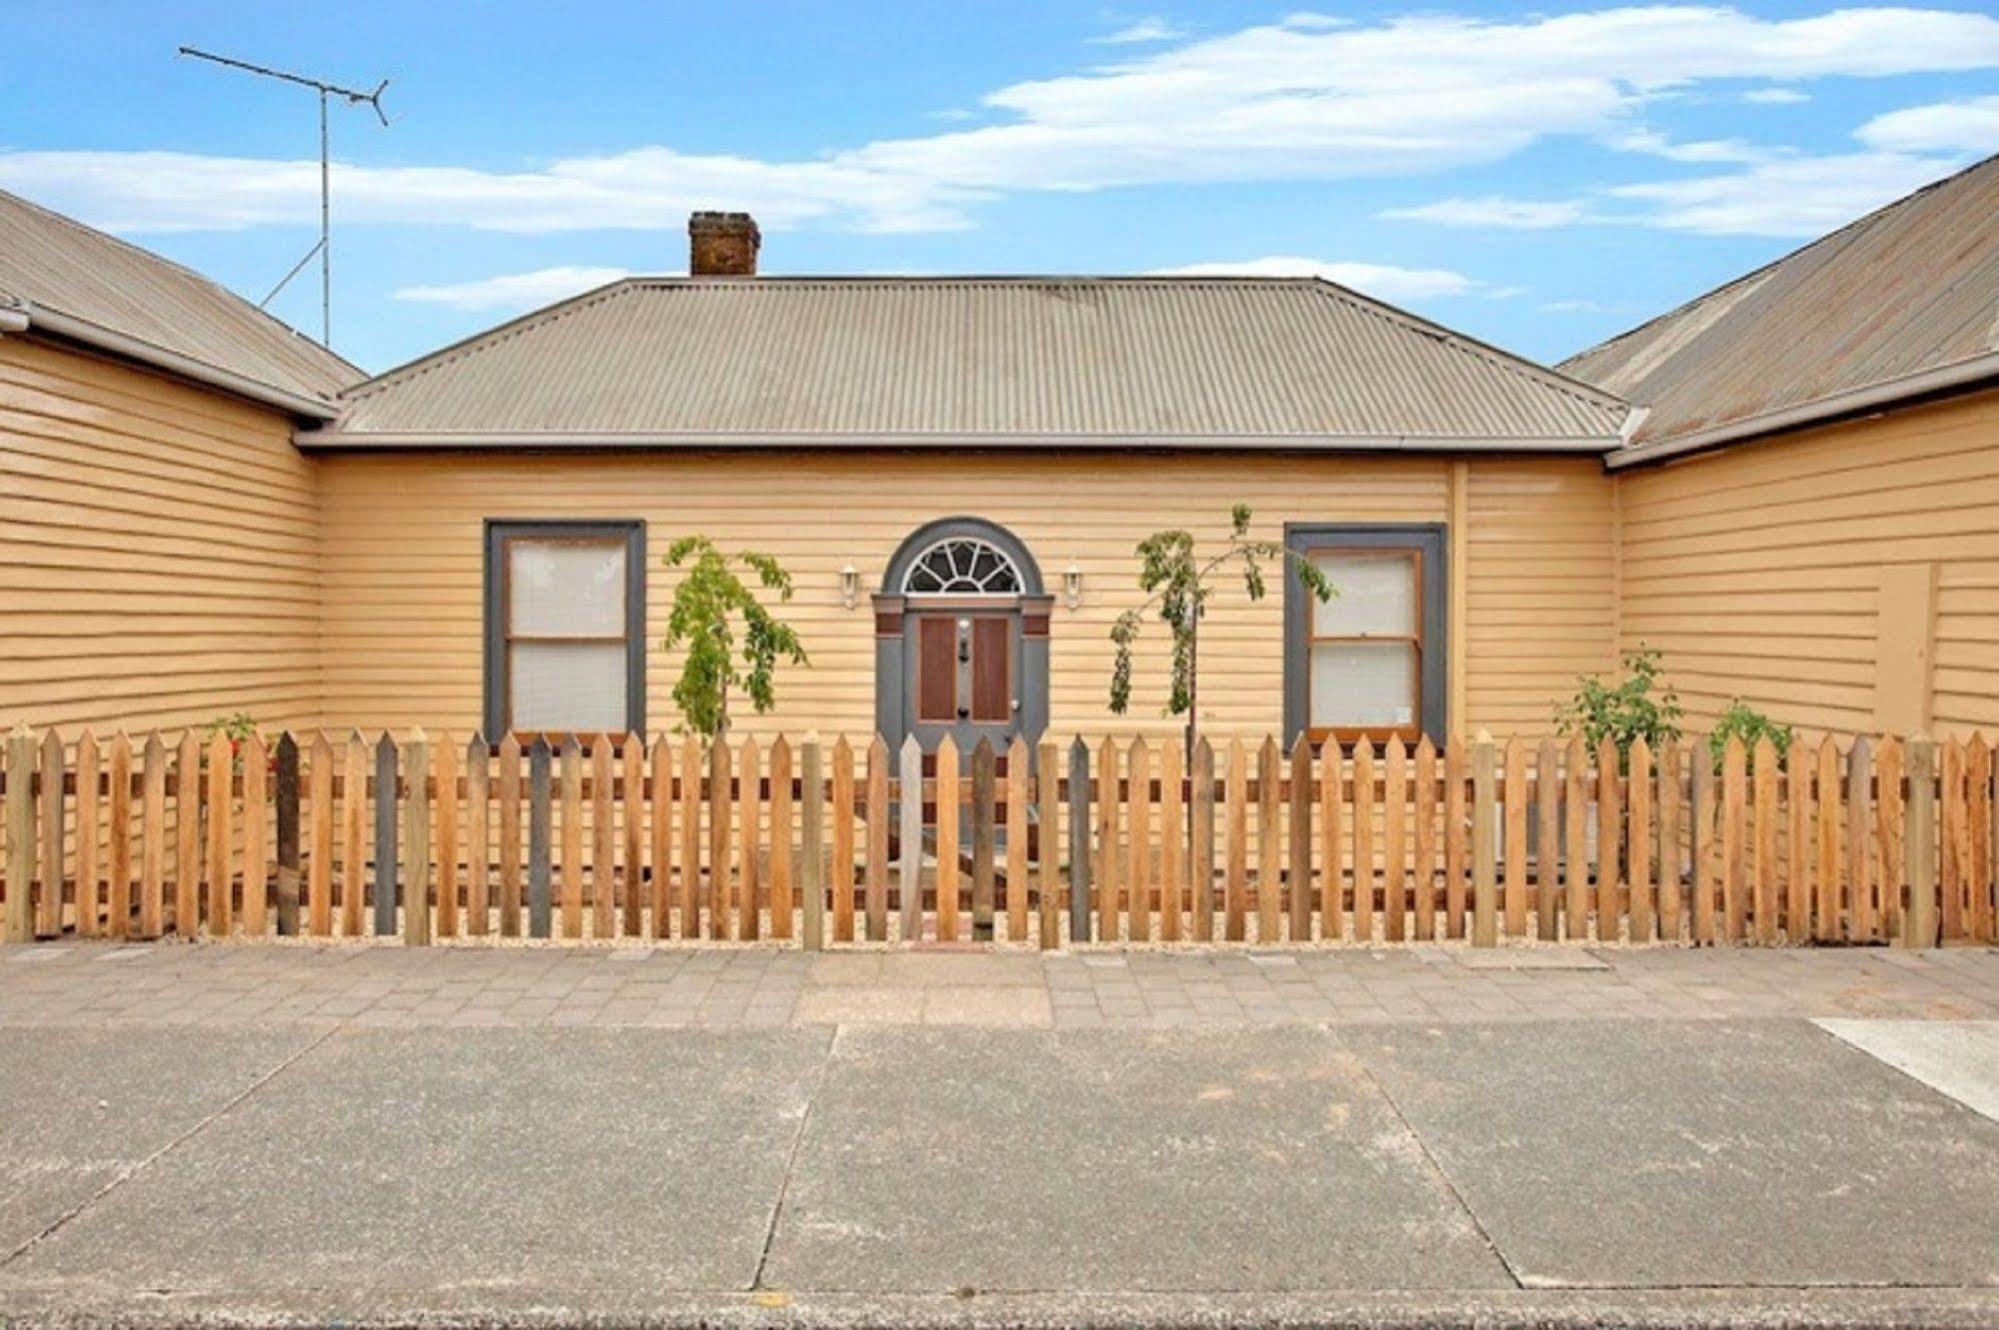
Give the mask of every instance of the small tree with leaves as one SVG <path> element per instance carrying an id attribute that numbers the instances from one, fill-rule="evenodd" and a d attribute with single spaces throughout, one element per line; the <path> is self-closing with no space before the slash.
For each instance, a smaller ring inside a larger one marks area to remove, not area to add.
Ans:
<path id="1" fill-rule="evenodd" d="M 1621 767 L 1628 767 L 1630 748 L 1642 736 L 1654 753 L 1663 742 L 1680 738 L 1683 711 L 1675 690 L 1665 681 L 1661 653 L 1641 645 L 1640 649 L 1624 653 L 1622 661 L 1627 676 L 1613 686 L 1594 674 L 1579 676 L 1576 694 L 1555 713 L 1560 734 L 1579 734 L 1592 751 L 1607 737 L 1616 745 Z"/>
<path id="2" fill-rule="evenodd" d="M 758 714 L 774 706 L 774 674 L 780 660 L 801 666 L 809 663 L 796 631 L 772 615 L 737 569 L 752 574 L 761 588 L 788 602 L 793 590 L 791 577 L 772 555 L 746 551 L 732 557 L 724 555 L 708 537 L 695 535 L 674 540 L 665 557 L 666 566 L 687 568 L 675 589 L 664 645 L 668 651 L 685 646 L 681 675 L 672 692 L 687 729 L 711 739 L 728 730 L 731 690 L 745 691 Z M 739 649 L 736 620 L 742 621 Z"/>
<path id="3" fill-rule="evenodd" d="M 1140 590 L 1149 594 L 1147 601 L 1120 614 L 1109 633 L 1115 648 L 1109 707 L 1114 714 L 1125 715 L 1129 705 L 1133 670 L 1132 649 L 1148 616 L 1154 615 L 1168 626 L 1172 639 L 1168 715 L 1186 715 L 1185 746 L 1190 764 L 1198 737 L 1198 671 L 1199 627 L 1207 605 L 1226 569 L 1239 568 L 1249 600 L 1260 601 L 1267 592 L 1264 565 L 1289 560 L 1309 594 L 1322 603 L 1332 600 L 1336 590 L 1318 567 L 1277 542 L 1249 538 L 1252 514 L 1248 504 L 1236 503 L 1231 510 L 1230 534 L 1225 547 L 1204 560 L 1197 555 L 1193 534 L 1179 528 L 1155 532 L 1137 545 Z"/>

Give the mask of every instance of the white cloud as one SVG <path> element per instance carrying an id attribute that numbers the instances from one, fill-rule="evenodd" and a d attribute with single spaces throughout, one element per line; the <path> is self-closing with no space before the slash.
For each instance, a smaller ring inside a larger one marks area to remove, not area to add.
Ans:
<path id="1" fill-rule="evenodd" d="M 1154 270 L 1150 276 L 1221 276 L 1318 277 L 1387 301 L 1413 301 L 1470 294 L 1484 284 L 1463 274 L 1444 269 L 1418 269 L 1361 262 L 1319 260 L 1293 256 L 1268 256 L 1250 260 L 1201 263 Z"/>
<path id="2" fill-rule="evenodd" d="M 1877 149 L 1902 152 L 1961 152 L 1983 155 L 1999 149 L 1999 96 L 1985 96 L 1965 100 L 1912 107 L 1875 117 L 1860 128 L 1856 135 L 1864 144 Z"/>
<path id="3" fill-rule="evenodd" d="M 1565 299 L 1543 303 L 1537 307 L 1541 312 L 1556 313 L 1592 313 L 1607 312 L 1607 307 L 1595 301 L 1584 299 Z"/>
<path id="4" fill-rule="evenodd" d="M 1746 143 L 1739 139 L 1675 142 L 1655 130 L 1640 127 L 1614 136 L 1607 143 L 1620 151 L 1636 152 L 1687 163 L 1751 163 L 1766 160 L 1776 154 L 1771 150 Z"/>
<path id="5" fill-rule="evenodd" d="M 439 304 L 465 312 L 516 311 L 537 308 L 624 278 L 630 271 L 622 268 L 567 265 L 456 283 L 402 287 L 392 293 L 395 300 Z"/>
<path id="6" fill-rule="evenodd" d="M 1957 162 L 1888 152 L 1863 152 L 1773 161 L 1730 174 L 1673 181 L 1621 185 L 1605 191 L 1610 197 L 1643 205 L 1643 210 L 1627 220 L 1654 227 L 1720 235 L 1759 235 L 1802 238 L 1819 236 L 1949 173 Z"/>
<path id="7" fill-rule="evenodd" d="M 1188 30 L 1164 18 L 1156 15 L 1143 17 L 1116 31 L 1091 40 L 1099 44 L 1132 44 L 1155 43 L 1176 40 L 1186 36 Z"/>
<path id="8" fill-rule="evenodd" d="M 519 232 L 678 227 L 691 207 L 750 207 L 773 230 L 809 222 L 880 231 L 930 230 L 969 225 L 968 208 L 997 191 L 1099 189 L 1127 185 L 1414 175 L 1497 161 L 1553 135 L 1608 137 L 1627 128 L 1649 100 L 1713 80 L 1801 81 L 1999 67 L 1999 16 L 1921 8 L 1850 9 L 1772 21 L 1720 6 L 1655 5 L 1490 21 L 1447 15 L 1408 16 L 1365 25 L 1307 15 L 1150 51 L 1072 75 L 1018 83 L 986 95 L 981 113 L 1000 122 L 864 144 L 802 160 L 767 160 L 650 146 L 508 173 L 446 166 L 337 166 L 336 197 L 344 221 L 449 224 Z M 317 214 L 313 163 L 152 152 L 0 152 L 0 183 L 117 230 L 134 231 L 309 223 Z"/>
<path id="9" fill-rule="evenodd" d="M 1783 87 L 1769 87 L 1748 90 L 1741 94 L 1741 101 L 1751 104 L 1783 105 L 1808 103 L 1812 100 L 1809 94 L 1793 88 Z"/>
<path id="10" fill-rule="evenodd" d="M 1447 198 L 1423 205 L 1386 210 L 1379 215 L 1386 219 L 1422 221 L 1449 226 L 1532 230 L 1551 229 L 1574 225 L 1590 220 L 1588 207 L 1579 200 L 1528 200 L 1499 196 Z"/>

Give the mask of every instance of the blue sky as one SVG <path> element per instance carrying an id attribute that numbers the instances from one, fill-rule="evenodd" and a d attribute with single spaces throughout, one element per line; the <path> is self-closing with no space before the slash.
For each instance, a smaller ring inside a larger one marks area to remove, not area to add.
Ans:
<path id="1" fill-rule="evenodd" d="M 310 94 L 175 57 L 182 42 L 367 87 L 387 76 L 388 130 L 364 110 L 335 109 L 335 349 L 378 370 L 622 271 L 680 271 L 690 207 L 748 208 L 764 223 L 764 270 L 778 273 L 1320 271 L 1508 348 L 1551 361 L 1640 321 L 1999 147 L 1999 19 L 1982 4 L 1844 10 L 1832 4 L 1538 8 L 1494 3 L 1302 9 L 1234 4 L 914 4 L 851 0 L 768 4 L 131 4 L 73 0 L 0 9 L 0 184 L 193 265 L 256 300 L 317 238 L 316 117 Z M 318 330 L 318 286 L 306 273 L 271 308 L 309 332 Z"/>

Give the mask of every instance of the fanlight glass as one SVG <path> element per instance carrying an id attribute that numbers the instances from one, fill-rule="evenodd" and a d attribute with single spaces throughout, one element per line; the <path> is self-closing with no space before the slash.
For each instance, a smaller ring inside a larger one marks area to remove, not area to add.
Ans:
<path id="1" fill-rule="evenodd" d="M 1024 585 L 1017 566 L 1004 552 L 986 540 L 975 537 L 952 537 L 937 542 L 924 551 L 910 566 L 902 590 L 907 594 L 1020 595 Z"/>

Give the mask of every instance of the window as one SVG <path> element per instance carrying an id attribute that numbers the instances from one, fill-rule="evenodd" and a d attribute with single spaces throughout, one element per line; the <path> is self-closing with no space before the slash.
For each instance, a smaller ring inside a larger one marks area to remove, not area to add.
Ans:
<path id="1" fill-rule="evenodd" d="M 1440 527 L 1326 527 L 1288 528 L 1287 548 L 1322 571 L 1338 592 L 1333 601 L 1320 603 L 1306 591 L 1294 571 L 1287 579 L 1286 741 L 1303 731 L 1313 738 L 1401 735 L 1408 742 L 1426 733 L 1441 742 L 1443 726 L 1443 541 Z"/>
<path id="2" fill-rule="evenodd" d="M 486 533 L 486 720 L 489 736 L 511 731 L 537 733 L 619 733 L 644 730 L 643 527 L 636 522 L 490 522 Z"/>
<path id="3" fill-rule="evenodd" d="M 1012 559 L 990 542 L 977 537 L 953 537 L 938 541 L 915 559 L 904 581 L 904 594 L 1020 595 L 1023 589 L 1019 571 Z"/>

